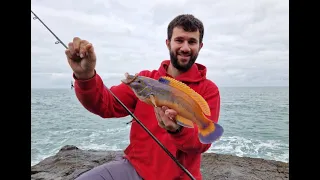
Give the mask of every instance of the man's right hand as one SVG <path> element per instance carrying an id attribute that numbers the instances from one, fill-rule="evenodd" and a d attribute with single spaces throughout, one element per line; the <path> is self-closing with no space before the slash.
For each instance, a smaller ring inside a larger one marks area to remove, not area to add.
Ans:
<path id="1" fill-rule="evenodd" d="M 77 79 L 85 80 L 93 77 L 96 64 L 96 55 L 92 44 L 85 40 L 81 40 L 80 38 L 76 37 L 68 45 L 68 49 L 65 51 L 66 57 L 67 55 L 68 62 L 74 73 Z"/>

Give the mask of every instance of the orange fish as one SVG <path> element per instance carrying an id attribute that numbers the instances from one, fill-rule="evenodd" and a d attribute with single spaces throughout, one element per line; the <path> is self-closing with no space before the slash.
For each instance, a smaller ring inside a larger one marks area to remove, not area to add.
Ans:
<path id="1" fill-rule="evenodd" d="M 207 103 L 202 96 L 197 93 L 187 85 L 181 82 L 169 77 L 162 77 L 158 80 L 153 79 L 148 77 L 135 75 L 136 76 L 125 74 L 126 79 L 120 80 L 125 84 L 129 86 L 140 100 L 154 107 L 160 106 L 166 106 L 171 109 L 175 110 L 178 114 L 175 119 L 178 124 L 184 127 L 190 128 L 194 128 L 194 124 L 196 124 L 199 130 L 199 134 L 198 134 L 200 142 L 204 144 L 209 144 L 219 139 L 222 135 L 224 131 L 222 127 L 206 117 L 211 115 L 210 109 Z"/>

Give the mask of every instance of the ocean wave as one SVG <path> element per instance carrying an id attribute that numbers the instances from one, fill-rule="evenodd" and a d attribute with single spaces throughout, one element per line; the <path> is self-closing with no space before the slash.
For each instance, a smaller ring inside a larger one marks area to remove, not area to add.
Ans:
<path id="1" fill-rule="evenodd" d="M 289 145 L 278 140 L 268 140 L 250 139 L 242 137 L 236 136 L 232 136 L 228 137 L 221 137 L 221 139 L 212 145 L 210 149 L 207 152 L 236 155 L 237 156 L 242 157 L 246 156 L 247 157 L 261 158 L 271 160 L 275 160 L 285 162 L 289 162 Z"/>
<path id="2" fill-rule="evenodd" d="M 71 144 L 75 145 L 81 149 L 88 150 L 90 149 L 95 150 L 124 150 L 129 143 L 129 139 L 123 140 L 123 136 L 119 136 L 119 132 L 123 132 L 128 130 L 126 126 L 123 128 L 119 128 L 111 129 L 108 131 L 102 131 L 90 132 L 87 128 L 87 136 L 79 137 L 71 139 L 66 139 L 54 142 L 48 136 L 39 142 L 33 142 L 33 147 L 32 151 L 34 152 L 31 165 L 35 164 L 47 157 L 56 154 L 60 148 L 64 145 Z M 218 142 L 214 143 L 211 147 L 206 153 L 210 153 L 227 154 L 235 155 L 241 157 L 246 157 L 261 158 L 271 160 L 275 160 L 284 162 L 288 162 L 289 160 L 288 144 L 285 144 L 280 141 L 276 140 L 266 140 L 248 139 L 243 137 L 235 136 L 231 136 L 229 137 L 222 137 Z M 67 134 L 79 132 L 79 128 L 78 130 L 69 130 L 65 132 L 56 132 L 50 134 L 55 135 L 60 134 L 60 137 Z M 83 134 L 86 130 L 86 129 L 81 129 Z"/>

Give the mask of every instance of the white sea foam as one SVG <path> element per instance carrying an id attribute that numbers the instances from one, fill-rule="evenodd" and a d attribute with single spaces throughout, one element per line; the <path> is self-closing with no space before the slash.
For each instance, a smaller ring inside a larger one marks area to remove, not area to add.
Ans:
<path id="1" fill-rule="evenodd" d="M 235 155 L 241 157 L 245 157 L 262 158 L 271 160 L 275 160 L 285 162 L 289 162 L 288 151 L 283 151 L 284 147 L 288 149 L 288 144 L 283 144 L 278 141 L 274 140 L 265 140 L 267 141 L 260 140 L 248 139 L 241 137 L 234 136 L 230 137 L 223 137 L 210 148 L 207 153 L 211 152 L 221 154 L 228 154 Z M 89 136 L 77 139 L 77 142 L 82 142 L 75 145 L 81 149 L 88 150 L 123 150 L 129 143 L 129 139 L 120 141 L 119 140 L 111 141 L 107 141 L 100 137 L 107 132 L 92 132 Z M 65 142 L 68 140 L 63 140 L 65 141 L 59 143 L 61 146 L 55 143 L 55 146 L 50 149 L 44 149 L 37 153 L 37 155 L 32 161 L 31 165 L 35 164 L 47 157 L 56 154 L 59 150 L 63 144 L 69 144 Z M 111 130 L 108 132 L 116 132 L 122 129 L 120 128 L 117 130 Z M 48 139 L 46 138 L 45 142 L 47 142 Z"/>
<path id="2" fill-rule="evenodd" d="M 249 157 L 262 158 L 271 160 L 275 160 L 279 161 L 288 162 L 289 160 L 288 153 L 289 155 L 289 149 L 288 144 L 284 144 L 279 141 L 275 140 L 264 140 L 250 139 L 242 137 L 236 136 L 233 136 L 229 137 L 221 137 L 221 138 L 218 142 L 214 143 L 211 147 L 207 152 L 211 152 L 225 154 L 230 154 L 242 157 L 246 156 Z M 282 150 L 285 149 L 287 150 Z"/>

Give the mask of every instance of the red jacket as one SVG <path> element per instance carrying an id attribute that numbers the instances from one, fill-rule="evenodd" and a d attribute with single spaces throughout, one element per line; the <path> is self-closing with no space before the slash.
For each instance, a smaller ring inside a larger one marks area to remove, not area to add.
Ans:
<path id="1" fill-rule="evenodd" d="M 110 88 L 111 90 L 157 138 L 178 160 L 197 180 L 201 180 L 202 176 L 200 171 L 201 157 L 201 153 L 205 152 L 211 145 L 203 144 L 199 142 L 198 136 L 196 128 L 183 128 L 179 134 L 169 134 L 158 125 L 153 108 L 153 107 L 146 104 L 138 100 L 131 89 L 127 86 L 121 83 L 121 84 Z M 132 164 L 140 176 L 147 180 L 173 180 L 190 179 L 180 168 L 142 128 L 139 124 L 133 121 L 130 133 L 130 144 L 125 150 L 125 156 Z M 75 89 L 76 95 L 80 102 L 87 110 L 104 118 L 124 117 L 129 115 L 125 110 L 112 96 L 105 88 L 101 78 L 97 73 L 93 78 L 88 80 L 82 81 L 75 79 Z M 218 88 L 214 83 L 206 78 L 206 67 L 196 62 L 189 71 L 174 78 L 185 83 L 190 87 L 203 96 L 208 103 L 211 109 L 211 118 L 214 122 L 218 122 L 220 107 L 220 97 Z M 166 70 L 171 61 L 165 59 L 158 70 L 148 71 L 146 70 L 139 73 L 141 75 L 157 79 L 161 76 L 167 75 Z"/>

